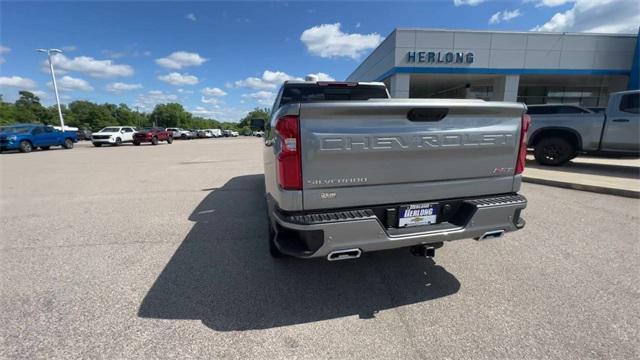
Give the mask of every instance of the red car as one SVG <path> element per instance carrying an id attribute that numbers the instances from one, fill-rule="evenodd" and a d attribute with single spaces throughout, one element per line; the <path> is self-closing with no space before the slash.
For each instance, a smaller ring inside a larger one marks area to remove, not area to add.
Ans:
<path id="1" fill-rule="evenodd" d="M 137 146 L 142 143 L 147 142 L 156 145 L 161 141 L 165 141 L 170 145 L 173 141 L 173 136 L 172 132 L 167 131 L 162 128 L 155 128 L 152 127 L 148 128 L 144 128 L 135 133 L 133 137 L 133 144 Z"/>

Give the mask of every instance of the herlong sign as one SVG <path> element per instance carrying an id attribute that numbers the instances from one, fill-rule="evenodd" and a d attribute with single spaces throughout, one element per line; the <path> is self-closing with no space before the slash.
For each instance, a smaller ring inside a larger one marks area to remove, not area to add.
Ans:
<path id="1" fill-rule="evenodd" d="M 416 63 L 452 64 L 471 64 L 474 60 L 474 54 L 471 52 L 445 52 L 409 51 L 407 54 L 407 62 Z"/>

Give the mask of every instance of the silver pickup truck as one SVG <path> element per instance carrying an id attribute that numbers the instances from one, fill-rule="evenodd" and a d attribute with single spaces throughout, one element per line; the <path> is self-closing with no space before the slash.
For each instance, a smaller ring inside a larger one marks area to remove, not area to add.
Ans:
<path id="1" fill-rule="evenodd" d="M 357 258 L 364 252 L 407 247 L 416 255 L 431 257 L 445 241 L 469 238 L 480 240 L 501 237 L 504 233 L 524 228 L 525 222 L 520 213 L 528 202 L 519 192 L 526 153 L 526 133 L 529 121 L 524 104 L 475 100 L 422 99 L 390 99 L 384 83 L 352 83 L 287 81 L 279 90 L 269 121 L 252 120 L 252 130 L 264 130 L 264 172 L 269 224 L 269 243 L 272 256 L 279 257 L 285 255 L 303 258 L 323 257 L 332 260 Z"/>
<path id="2" fill-rule="evenodd" d="M 529 146 L 533 148 L 536 161 L 545 165 L 562 165 L 580 154 L 591 154 L 621 156 L 625 155 L 636 156 L 640 155 L 640 111 L 639 104 L 640 94 L 639 90 L 612 93 L 607 107 L 603 113 L 598 113 L 588 109 L 573 105 L 561 104 L 529 105 L 528 113 L 531 117 L 531 122 Z"/>

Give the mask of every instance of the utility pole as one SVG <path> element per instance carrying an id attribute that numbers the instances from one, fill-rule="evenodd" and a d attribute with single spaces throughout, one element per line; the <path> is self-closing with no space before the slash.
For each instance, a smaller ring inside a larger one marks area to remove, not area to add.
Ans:
<path id="1" fill-rule="evenodd" d="M 64 119 L 63 119 L 57 86 L 51 55 L 53 53 L 62 53 L 62 50 L 56 49 L 37 49 L 38 53 L 39 52 L 47 53 L 49 65 L 53 83 L 54 90 L 56 98 L 57 105 L 60 122 L 62 132 L 66 131 L 65 130 Z"/>

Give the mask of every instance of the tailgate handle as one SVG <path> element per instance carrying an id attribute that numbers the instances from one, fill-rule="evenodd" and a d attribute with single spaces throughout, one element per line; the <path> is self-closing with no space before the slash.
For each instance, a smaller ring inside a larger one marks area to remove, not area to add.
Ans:
<path id="1" fill-rule="evenodd" d="M 407 114 L 407 118 L 409 121 L 424 122 L 433 122 L 442 120 L 448 114 L 449 108 L 415 108 L 410 110 Z"/>

